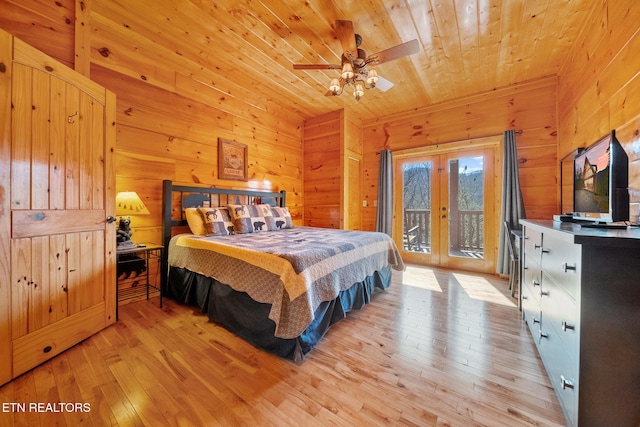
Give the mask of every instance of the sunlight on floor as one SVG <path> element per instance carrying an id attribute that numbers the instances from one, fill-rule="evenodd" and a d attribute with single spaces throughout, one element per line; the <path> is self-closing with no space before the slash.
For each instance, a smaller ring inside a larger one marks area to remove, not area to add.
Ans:
<path id="1" fill-rule="evenodd" d="M 458 273 L 453 273 L 453 277 L 457 280 L 460 285 L 465 291 L 469 297 L 475 299 L 512 307 L 517 306 L 514 302 L 504 295 L 497 289 L 486 279 L 484 277 Z"/>
<path id="2" fill-rule="evenodd" d="M 440 292 L 442 292 L 442 289 L 439 284 L 433 270 L 425 268 L 420 268 L 409 266 L 407 266 L 402 277 L 402 284 L 408 286 Z"/>

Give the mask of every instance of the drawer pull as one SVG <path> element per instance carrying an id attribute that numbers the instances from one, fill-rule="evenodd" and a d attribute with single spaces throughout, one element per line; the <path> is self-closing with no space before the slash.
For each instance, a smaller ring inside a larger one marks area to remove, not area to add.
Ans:
<path id="1" fill-rule="evenodd" d="M 541 331 L 539 331 L 539 337 L 542 338 L 548 338 L 549 336 L 549 334 L 545 332 Z"/>
<path id="2" fill-rule="evenodd" d="M 540 293 L 541 298 L 543 296 L 547 296 L 549 295 L 549 291 L 545 291 L 541 290 Z"/>
<path id="3" fill-rule="evenodd" d="M 542 252 L 544 254 L 549 254 L 550 252 L 550 250 L 548 249 L 544 249 L 543 247 Z"/>
<path id="4" fill-rule="evenodd" d="M 541 248 L 543 246 L 536 244 L 534 244 L 534 249 L 536 249 L 536 250 Z"/>
<path id="5" fill-rule="evenodd" d="M 534 317 L 532 317 L 533 324 L 540 324 L 540 319 L 538 319 Z"/>
<path id="6" fill-rule="evenodd" d="M 562 321 L 562 330 L 564 331 L 571 330 L 575 330 L 575 325 L 574 325 L 570 323 L 565 322 L 567 321 Z"/>
<path id="7" fill-rule="evenodd" d="M 46 346 L 45 348 L 44 346 L 43 352 L 45 353 L 49 353 L 52 349 L 52 347 L 50 346 Z"/>
<path id="8" fill-rule="evenodd" d="M 522 300 L 527 300 L 528 298 L 528 296 L 526 295 L 522 295 Z"/>
<path id="9" fill-rule="evenodd" d="M 573 265 L 569 265 L 569 264 L 565 262 L 563 263 L 562 264 L 562 268 L 565 273 L 568 271 L 576 271 L 577 268 L 575 264 Z"/>
<path id="10" fill-rule="evenodd" d="M 532 283 L 534 287 L 536 286 L 540 286 L 540 281 L 539 281 L 535 279 L 532 282 Z"/>
<path id="11" fill-rule="evenodd" d="M 569 380 L 567 380 L 562 374 L 561 376 L 561 383 L 562 389 L 565 389 L 569 388 L 570 389 L 574 389 L 575 386 L 573 381 Z"/>

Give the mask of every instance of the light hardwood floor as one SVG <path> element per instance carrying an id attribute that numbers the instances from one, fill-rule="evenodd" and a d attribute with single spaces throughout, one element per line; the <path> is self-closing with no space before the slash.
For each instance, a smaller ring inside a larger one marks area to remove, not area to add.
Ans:
<path id="1" fill-rule="evenodd" d="M 386 292 L 375 294 L 372 303 L 333 326 L 317 347 L 298 365 L 264 353 L 210 322 L 196 309 L 169 301 L 160 310 L 157 298 L 121 306 L 119 322 L 0 388 L 0 426 L 96 425 L 131 426 L 320 426 L 395 425 L 428 426 L 564 426 L 563 416 L 531 338 L 508 291 L 507 282 L 494 276 L 427 268 L 409 267 L 405 273 L 394 272 L 394 283 Z M 29 412 L 29 403 L 87 403 L 91 412 Z M 26 413 L 10 407 L 12 403 L 26 404 Z"/>

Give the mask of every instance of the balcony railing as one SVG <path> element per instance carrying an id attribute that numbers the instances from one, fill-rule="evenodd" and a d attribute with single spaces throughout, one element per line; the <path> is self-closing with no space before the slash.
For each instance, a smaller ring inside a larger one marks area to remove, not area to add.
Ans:
<path id="1" fill-rule="evenodd" d="M 483 211 L 477 210 L 461 210 L 449 218 L 450 244 L 450 253 L 463 256 L 482 257 L 484 246 L 484 218 Z M 404 209 L 404 221 L 405 233 L 403 247 L 404 251 L 422 252 L 431 253 L 431 210 L 421 209 Z"/>

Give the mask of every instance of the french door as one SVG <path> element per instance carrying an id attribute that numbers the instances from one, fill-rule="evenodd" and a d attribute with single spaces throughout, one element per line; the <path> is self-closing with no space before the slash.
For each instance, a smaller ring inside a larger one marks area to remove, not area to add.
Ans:
<path id="1" fill-rule="evenodd" d="M 400 156 L 395 161 L 394 237 L 405 261 L 418 264 L 439 266 L 484 272 L 495 271 L 495 253 L 497 225 L 495 162 L 494 147 L 484 148 L 423 153 Z"/>

